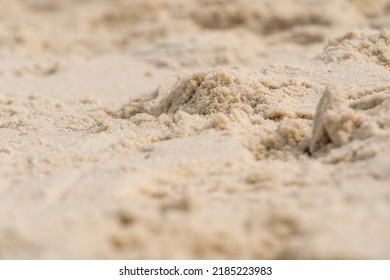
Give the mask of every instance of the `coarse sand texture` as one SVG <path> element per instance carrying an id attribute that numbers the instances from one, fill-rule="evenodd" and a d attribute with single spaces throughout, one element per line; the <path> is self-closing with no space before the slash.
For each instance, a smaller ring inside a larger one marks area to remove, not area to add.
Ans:
<path id="1" fill-rule="evenodd" d="M 390 0 L 356 0 L 274 0 L 208 0 L 101 0 L 14 0 L 0 2 L 0 259 L 390 259 Z"/>

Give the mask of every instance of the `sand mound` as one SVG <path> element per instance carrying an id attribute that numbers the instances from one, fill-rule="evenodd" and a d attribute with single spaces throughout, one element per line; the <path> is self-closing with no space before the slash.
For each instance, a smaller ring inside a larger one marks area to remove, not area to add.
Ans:
<path id="1" fill-rule="evenodd" d="M 369 62 L 384 66 L 390 69 L 390 33 L 385 30 L 381 31 L 368 30 L 362 31 L 351 32 L 343 36 L 329 42 L 322 53 L 317 57 L 328 62 L 333 61 L 337 61 L 350 60 L 362 62 Z"/>
<path id="2" fill-rule="evenodd" d="M 266 89 L 259 82 L 256 73 L 243 70 L 229 69 L 220 69 L 197 73 L 183 78 L 171 89 L 159 92 L 162 96 L 157 96 L 161 100 L 155 108 L 151 107 L 151 113 L 155 115 L 159 115 L 163 113 L 174 113 L 180 110 L 192 114 L 198 114 L 205 115 L 220 112 L 227 113 L 231 112 L 233 108 L 255 108 L 257 104 L 265 103 Z"/>
<path id="3" fill-rule="evenodd" d="M 265 118 L 274 119 L 287 117 L 292 118 L 311 118 L 311 115 L 306 108 L 305 104 L 299 104 L 305 94 L 309 92 L 312 86 L 305 81 L 293 80 L 277 83 L 270 82 L 266 75 L 260 72 L 252 72 L 244 69 L 232 68 L 218 68 L 212 70 L 201 72 L 178 78 L 174 78 L 161 86 L 149 100 L 141 100 L 130 103 L 130 106 L 124 108 L 124 116 L 129 116 L 136 113 L 147 113 L 157 116 L 164 113 L 171 114 L 181 111 L 191 114 L 209 115 L 215 113 L 230 113 L 235 109 L 239 109 L 261 115 Z"/>

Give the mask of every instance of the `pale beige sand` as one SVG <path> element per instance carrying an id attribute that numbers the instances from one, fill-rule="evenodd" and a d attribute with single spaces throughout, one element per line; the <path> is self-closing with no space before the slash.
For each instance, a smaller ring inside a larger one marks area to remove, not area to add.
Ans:
<path id="1" fill-rule="evenodd" d="M 390 0 L 273 0 L 209 0 L 111 0 L 18 0 L 0 0 L 0 259 L 86 258 L 197 259 L 231 258 L 290 259 L 365 259 L 390 258 Z"/>

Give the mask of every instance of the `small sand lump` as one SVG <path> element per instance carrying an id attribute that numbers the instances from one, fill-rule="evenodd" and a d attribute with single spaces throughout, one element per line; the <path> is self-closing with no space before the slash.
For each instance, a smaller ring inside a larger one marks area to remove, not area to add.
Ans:
<path id="1" fill-rule="evenodd" d="M 390 43 L 390 34 L 388 30 L 384 30 L 380 31 L 376 30 L 361 30 L 347 33 L 347 34 L 339 38 L 330 41 L 323 52 L 317 57 L 327 62 L 336 61 L 350 60 L 362 62 L 367 62 L 376 64 L 390 68 L 390 51 L 389 47 Z"/>
<path id="2" fill-rule="evenodd" d="M 192 114 L 206 115 L 219 112 L 228 113 L 235 107 L 243 108 L 249 106 L 253 109 L 257 104 L 265 102 L 264 94 L 266 93 L 265 88 L 259 83 L 257 73 L 233 68 L 218 68 L 207 72 L 200 72 L 184 77 L 177 83 L 175 87 L 168 92 L 155 109 L 153 113 L 158 115 L 162 113 L 174 113 L 178 111 L 183 111 Z"/>

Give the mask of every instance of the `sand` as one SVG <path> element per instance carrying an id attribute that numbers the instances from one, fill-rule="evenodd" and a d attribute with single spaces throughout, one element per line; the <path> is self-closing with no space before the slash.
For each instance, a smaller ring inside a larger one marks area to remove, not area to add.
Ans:
<path id="1" fill-rule="evenodd" d="M 273 1 L 261 0 L 188 0 L 100 0 L 0 0 L 0 259 L 390 259 L 390 1 L 386 0 L 277 0 Z"/>

